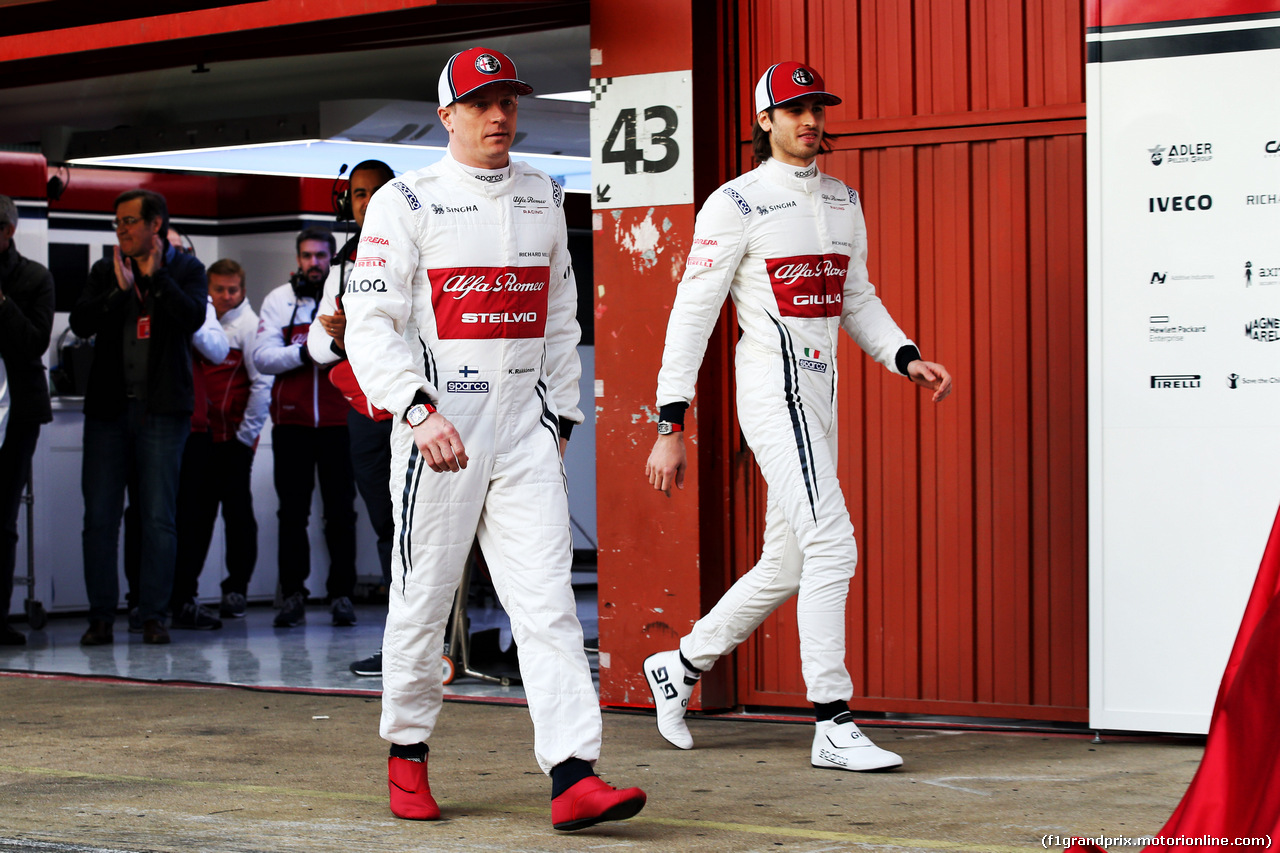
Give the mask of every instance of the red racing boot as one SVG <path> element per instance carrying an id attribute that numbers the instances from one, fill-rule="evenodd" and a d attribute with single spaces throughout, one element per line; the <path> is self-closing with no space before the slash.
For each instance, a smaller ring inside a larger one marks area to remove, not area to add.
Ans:
<path id="1" fill-rule="evenodd" d="M 619 790 L 612 787 L 596 776 L 590 776 L 579 781 L 552 800 L 552 817 L 554 829 L 562 831 L 574 831 L 607 821 L 623 820 L 635 816 L 646 803 L 646 795 L 641 789 L 634 787 Z"/>
<path id="2" fill-rule="evenodd" d="M 394 757 L 388 757 L 388 784 L 390 796 L 390 808 L 393 814 L 400 818 L 414 820 L 437 820 L 440 816 L 440 808 L 430 792 L 427 773 L 427 755 L 424 755 L 422 761 L 415 761 Z"/>

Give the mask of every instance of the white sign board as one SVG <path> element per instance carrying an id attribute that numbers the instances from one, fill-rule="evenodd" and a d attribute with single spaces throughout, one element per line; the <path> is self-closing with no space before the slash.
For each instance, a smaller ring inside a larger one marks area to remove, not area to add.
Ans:
<path id="1" fill-rule="evenodd" d="M 693 203 L 692 124 L 692 98 L 691 71 L 677 71 L 609 78 L 591 79 L 590 139 L 592 154 L 593 208 L 598 209 Z"/>
<path id="2" fill-rule="evenodd" d="M 1107 28 L 1091 33 L 1088 69 L 1090 512 L 1090 724 L 1097 729 L 1206 733 L 1216 693 L 1280 499 L 1280 142 L 1269 81 L 1280 79 L 1280 20 L 1262 16 Z"/>

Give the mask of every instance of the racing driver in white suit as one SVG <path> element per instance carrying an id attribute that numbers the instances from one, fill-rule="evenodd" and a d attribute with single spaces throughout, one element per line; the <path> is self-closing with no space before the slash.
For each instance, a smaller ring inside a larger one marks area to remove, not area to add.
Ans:
<path id="1" fill-rule="evenodd" d="M 569 258 L 561 188 L 547 175 L 507 156 L 516 130 L 518 96 L 533 90 L 517 78 L 512 60 L 496 50 L 473 48 L 452 56 L 440 77 L 439 116 L 450 137 L 448 154 L 436 165 L 403 175 L 378 189 L 367 210 L 358 256 L 345 290 L 347 352 L 357 380 L 373 404 L 396 414 L 392 440 L 392 489 L 397 524 L 393 579 L 383 645 L 382 737 L 391 742 L 388 770 L 391 812 L 402 818 L 432 820 L 440 816 L 427 781 L 427 744 L 442 705 L 442 652 L 445 627 L 467 555 L 477 536 L 501 602 L 510 618 L 534 731 L 534 756 L 552 781 L 552 825 L 569 831 L 635 815 L 646 802 L 643 790 L 610 788 L 592 772 L 601 746 L 601 718 L 570 583 L 572 549 L 562 452 L 572 425 L 579 422 L 576 287 Z"/>
<path id="2" fill-rule="evenodd" d="M 672 486 L 682 487 L 686 461 L 682 424 L 708 340 L 727 294 L 732 294 L 742 335 L 736 347 L 737 411 L 740 425 L 768 484 L 765 532 L 761 558 L 680 641 L 679 648 L 650 655 L 643 667 L 656 704 L 658 729 L 671 744 L 686 750 L 694 745 L 683 715 L 700 674 L 736 647 L 777 607 L 796 593 L 802 672 L 817 721 L 810 761 L 816 767 L 866 771 L 900 766 L 900 756 L 875 746 L 857 727 L 848 708 L 853 686 L 845 664 L 845 604 L 856 561 L 854 531 L 837 478 L 836 351 L 841 327 L 875 360 L 929 390 L 935 403 L 949 394 L 952 380 L 943 366 L 926 361 L 886 311 L 867 276 L 867 233 L 857 192 L 817 169 L 816 156 L 822 151 L 826 106 L 840 103 L 811 67 L 786 61 L 768 69 L 756 86 L 753 148 L 762 165 L 712 192 L 697 217 L 692 248 L 672 309 L 658 381 L 659 434 L 645 469 L 652 487 L 669 494 Z"/>

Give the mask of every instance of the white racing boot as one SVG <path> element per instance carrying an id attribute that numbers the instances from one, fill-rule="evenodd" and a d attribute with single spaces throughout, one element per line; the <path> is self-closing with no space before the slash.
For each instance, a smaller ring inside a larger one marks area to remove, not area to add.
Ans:
<path id="1" fill-rule="evenodd" d="M 902 764 L 902 758 L 898 754 L 876 747 L 866 735 L 861 732 L 853 720 L 852 714 L 846 711 L 839 714 L 832 720 L 817 722 L 811 753 L 811 764 L 816 767 L 857 771 L 870 771 L 894 768 Z"/>
<path id="2" fill-rule="evenodd" d="M 657 725 L 660 734 L 673 745 L 681 749 L 691 749 L 694 742 L 683 718 L 694 687 L 699 679 L 688 677 L 677 649 L 650 655 L 644 662 L 645 677 L 654 699 Z"/>

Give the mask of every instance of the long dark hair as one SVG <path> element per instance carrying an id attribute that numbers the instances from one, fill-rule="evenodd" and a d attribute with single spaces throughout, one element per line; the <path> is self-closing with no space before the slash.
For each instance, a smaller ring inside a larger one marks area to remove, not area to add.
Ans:
<path id="1" fill-rule="evenodd" d="M 754 159 L 761 164 L 772 157 L 770 138 L 770 134 L 763 129 L 757 119 L 753 123 L 751 144 Z M 767 111 L 772 121 L 773 108 Z"/>

